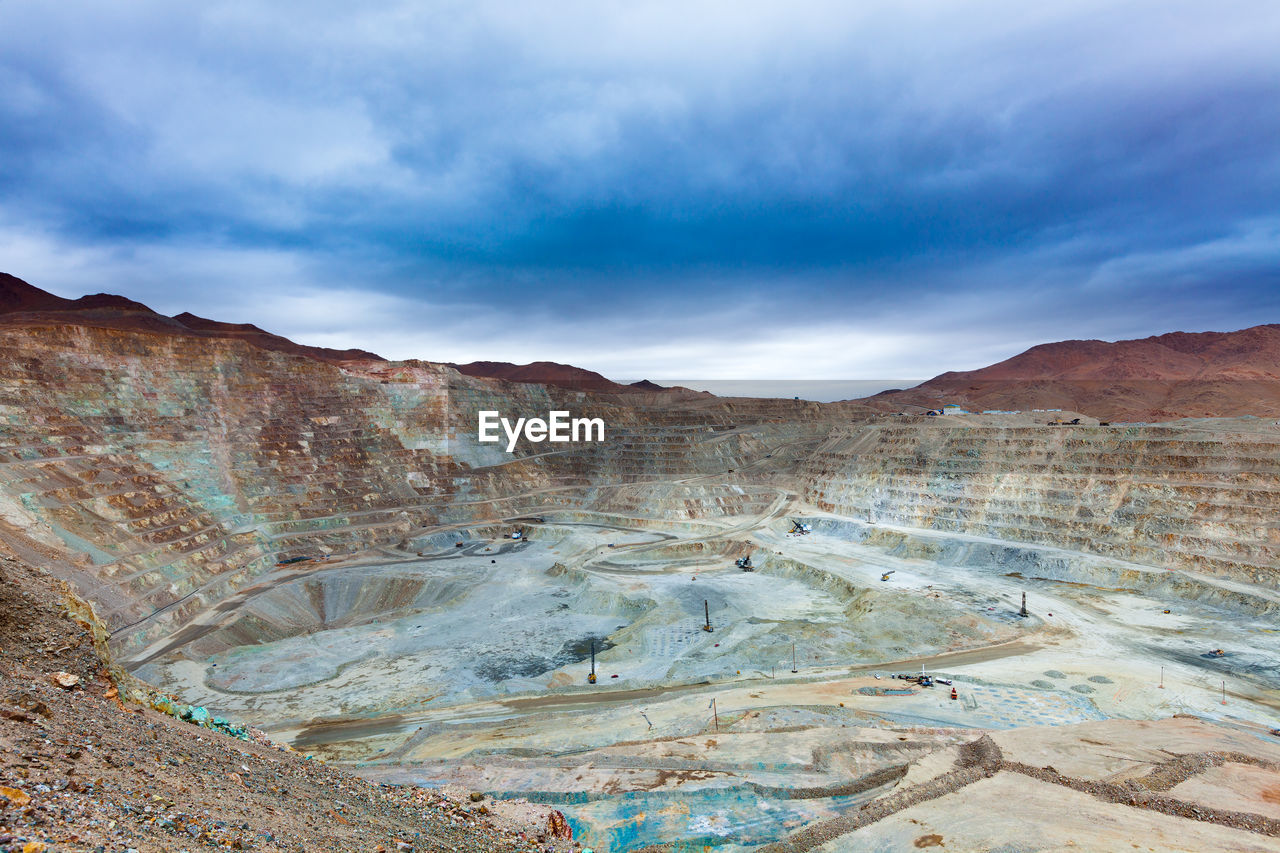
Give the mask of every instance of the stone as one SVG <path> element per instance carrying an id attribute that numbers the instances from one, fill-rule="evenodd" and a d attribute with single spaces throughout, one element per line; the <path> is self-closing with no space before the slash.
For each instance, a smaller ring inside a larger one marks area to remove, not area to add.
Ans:
<path id="1" fill-rule="evenodd" d="M 562 812 L 553 809 L 548 816 L 548 823 L 547 832 L 552 838 L 566 840 L 572 839 L 572 829 L 569 825 Z"/>
<path id="2" fill-rule="evenodd" d="M 30 796 L 20 789 L 0 786 L 0 796 L 8 800 L 12 805 L 20 807 L 29 804 L 31 800 Z"/>
<path id="3" fill-rule="evenodd" d="M 63 671 L 59 671 L 49 675 L 49 680 L 54 684 L 65 689 L 72 689 L 76 687 L 80 684 L 80 678 L 73 674 Z"/>

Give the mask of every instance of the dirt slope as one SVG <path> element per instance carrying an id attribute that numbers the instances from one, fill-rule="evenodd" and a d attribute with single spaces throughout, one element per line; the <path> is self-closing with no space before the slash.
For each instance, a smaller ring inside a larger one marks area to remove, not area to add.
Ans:
<path id="1" fill-rule="evenodd" d="M 460 803 L 418 789 L 372 784 L 263 741 L 248 742 L 193 725 L 130 702 L 122 703 L 96 652 L 91 630 L 65 615 L 66 595 L 53 577 L 8 555 L 0 558 L 0 730 L 0 850 L 45 853 L 56 851 L 172 851 L 201 848 L 273 851 L 353 850 L 370 851 L 521 851 L 549 849 L 534 827 L 523 839 L 517 826 L 487 815 L 488 803 Z M 57 674 L 76 685 L 66 688 L 51 680 Z"/>

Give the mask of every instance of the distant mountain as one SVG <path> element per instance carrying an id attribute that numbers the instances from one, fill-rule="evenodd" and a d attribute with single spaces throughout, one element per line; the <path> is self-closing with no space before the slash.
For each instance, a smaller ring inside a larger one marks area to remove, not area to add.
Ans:
<path id="1" fill-rule="evenodd" d="M 232 324 L 201 318 L 187 311 L 172 318 L 189 329 L 222 338 L 238 338 L 261 348 L 315 357 L 329 361 L 368 360 L 386 361 L 382 357 L 370 352 L 358 349 L 338 350 L 300 345 L 286 338 L 268 332 L 252 324 Z"/>
<path id="2" fill-rule="evenodd" d="M 36 326 L 41 325 L 78 325 L 146 331 L 155 333 L 242 340 L 263 349 L 289 353 L 331 362 L 358 360 L 385 361 L 380 356 L 363 350 L 339 350 L 301 345 L 248 324 L 231 324 L 205 319 L 189 313 L 168 317 L 125 297 L 107 294 L 94 294 L 71 300 L 48 293 L 12 275 L 0 272 L 0 325 Z"/>
<path id="3" fill-rule="evenodd" d="M 970 409 L 1004 409 L 1063 408 L 1110 420 L 1161 420 L 1185 417 L 1280 416 L 1280 323 L 1229 332 L 1173 333 L 1136 340 L 1117 341 L 1075 340 L 1039 345 L 1009 359 L 979 370 L 944 373 L 914 388 L 877 395 L 873 400 L 895 407 L 917 405 L 933 408 L 949 402 Z"/>
<path id="4" fill-rule="evenodd" d="M 361 360 L 386 361 L 381 356 L 359 349 L 339 350 L 301 345 L 251 324 L 232 324 L 205 318 L 186 312 L 170 317 L 157 313 L 145 305 L 117 295 L 95 294 L 72 300 L 50 294 L 12 275 L 0 272 L 0 325 L 82 325 L 224 339 L 238 339 L 263 349 L 310 357 L 329 362 Z M 626 385 L 612 382 L 598 373 L 569 365 L 543 361 L 520 365 L 504 362 L 478 361 L 463 365 L 448 365 L 467 375 L 502 379 L 509 381 L 552 385 L 580 390 L 614 393 L 666 390 L 646 380 Z"/>
<path id="5" fill-rule="evenodd" d="M 1171 333 L 1135 341 L 1074 340 L 1039 345 L 1009 359 L 978 370 L 944 373 L 911 389 L 883 392 L 865 401 L 879 409 L 937 408 L 949 402 L 971 410 L 1065 409 L 1108 420 L 1164 420 L 1185 417 L 1280 416 L 1280 323 L 1229 332 Z M 14 276 L 0 272 L 0 326 L 79 325 L 243 341 L 256 347 L 333 362 L 386 360 L 375 354 L 359 349 L 339 350 L 301 345 L 252 325 L 224 323 L 184 312 L 170 318 L 126 297 L 98 293 L 71 300 L 48 293 Z M 481 361 L 451 366 L 466 375 L 608 393 L 629 394 L 652 392 L 690 396 L 688 389 L 666 388 L 644 379 L 624 386 L 584 368 L 544 361 L 521 365 L 504 362 Z"/>
<path id="6" fill-rule="evenodd" d="M 465 375 L 501 379 L 506 381 L 552 385 L 579 390 L 620 393 L 636 389 L 610 381 L 600 374 L 589 370 L 559 363 L 542 361 L 521 365 L 505 362 L 477 361 L 462 365 L 454 364 L 449 365 Z"/>

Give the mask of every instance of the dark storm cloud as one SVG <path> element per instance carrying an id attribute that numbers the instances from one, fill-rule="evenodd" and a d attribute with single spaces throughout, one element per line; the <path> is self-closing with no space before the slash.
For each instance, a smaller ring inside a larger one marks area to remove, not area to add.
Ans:
<path id="1" fill-rule="evenodd" d="M 375 5 L 202 4 L 198 15 L 147 2 L 122 6 L 5 4 L 0 15 L 0 266 L 48 287 L 125 292 L 161 307 L 258 322 L 310 340 L 437 358 L 559 358 L 630 375 L 752 374 L 916 376 L 982 364 L 1048 338 L 1143 335 L 1178 328 L 1236 327 L 1280 319 L 1276 272 L 1280 267 L 1280 14 L 1271 3 L 1073 3 L 1039 4 L 651 3 Z M 512 305 L 521 306 L 520 328 L 499 321 Z"/>

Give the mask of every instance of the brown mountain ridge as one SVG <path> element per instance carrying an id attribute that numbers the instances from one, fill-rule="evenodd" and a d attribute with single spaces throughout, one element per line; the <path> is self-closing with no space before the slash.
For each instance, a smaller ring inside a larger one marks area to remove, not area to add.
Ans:
<path id="1" fill-rule="evenodd" d="M 911 389 L 883 393 L 866 401 L 878 408 L 909 411 L 955 404 L 970 410 L 1065 409 L 1112 421 L 1154 421 L 1187 417 L 1280 416 L 1280 324 L 1266 324 L 1231 332 L 1171 333 L 1131 341 L 1071 340 L 1038 345 L 1004 361 L 977 370 L 946 372 Z M 78 325 L 241 340 L 260 348 L 332 362 L 386 360 L 361 349 L 338 350 L 302 345 L 253 325 L 219 322 L 186 312 L 168 317 L 126 297 L 100 293 L 69 299 L 50 294 L 14 276 L 0 272 L 0 326 Z M 546 361 L 518 365 L 507 362 L 480 361 L 448 365 L 466 375 L 608 393 L 669 390 L 645 380 L 625 385 L 580 367 Z"/>
<path id="2" fill-rule="evenodd" d="M 1280 324 L 1268 324 L 1231 332 L 1171 333 L 1142 339 L 1117 341 L 1073 340 L 1039 345 L 1009 359 L 977 370 L 944 373 L 914 388 L 877 395 L 876 405 L 935 408 L 947 402 L 972 410 L 1024 410 L 1036 408 L 1058 408 L 1082 412 L 1102 419 L 1151 421 L 1185 417 L 1280 416 Z"/>
<path id="3" fill-rule="evenodd" d="M 21 326 L 60 325 L 77 325 L 204 337 L 240 339 L 264 349 L 294 354 L 331 362 L 358 360 L 386 361 L 381 356 L 359 349 L 339 350 L 301 345 L 248 324 L 231 324 L 205 319 L 189 313 L 169 317 L 154 311 L 147 306 L 121 296 L 106 294 L 87 295 L 73 300 L 50 294 L 8 273 L 0 273 L 0 324 Z"/>
<path id="4" fill-rule="evenodd" d="M 233 324 L 209 319 L 187 312 L 168 317 L 125 297 L 100 293 L 69 300 L 47 292 L 11 274 L 0 273 L 0 325 L 27 326 L 52 325 L 76 325 L 241 340 L 260 348 L 332 362 L 361 361 L 387 361 L 382 356 L 360 349 L 339 350 L 302 345 L 251 324 Z M 467 375 L 525 383 L 547 384 L 579 390 L 614 393 L 665 390 L 660 386 L 646 380 L 626 385 L 613 382 L 596 372 L 568 365 L 545 361 L 521 365 L 504 362 L 478 361 L 463 365 L 448 365 Z"/>
<path id="5" fill-rule="evenodd" d="M 568 365 L 545 361 L 539 361 L 521 365 L 505 362 L 478 361 L 465 364 L 449 364 L 465 375 L 503 379 L 507 381 L 553 385 L 581 390 L 612 392 L 620 392 L 630 390 L 628 386 L 613 382 L 596 372 Z"/>

